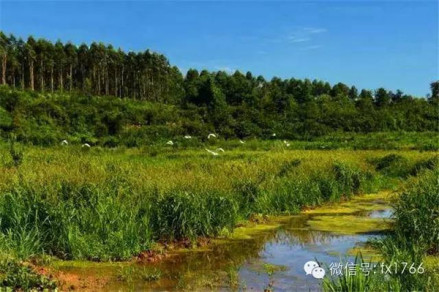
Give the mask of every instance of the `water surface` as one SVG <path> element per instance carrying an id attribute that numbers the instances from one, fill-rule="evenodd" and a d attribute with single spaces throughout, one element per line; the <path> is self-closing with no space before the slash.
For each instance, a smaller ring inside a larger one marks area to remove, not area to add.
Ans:
<path id="1" fill-rule="evenodd" d="M 230 238 L 215 242 L 206 248 L 179 252 L 171 252 L 170 256 L 157 263 L 136 263 L 130 266 L 121 266 L 117 268 L 95 266 L 91 269 L 94 274 L 105 274 L 105 283 L 99 287 L 103 290 L 132 290 L 167 291 L 190 290 L 204 291 L 213 289 L 223 291 L 235 290 L 262 291 L 269 289 L 276 291 L 321 291 L 322 279 L 315 279 L 310 275 L 306 275 L 303 266 L 307 261 L 316 260 L 326 269 L 330 264 L 353 259 L 352 249 L 363 247 L 368 240 L 381 235 L 392 213 L 384 193 L 359 197 L 347 202 L 315 209 L 290 217 L 275 228 L 268 228 L 249 233 L 247 237 Z M 86 268 L 71 267 L 63 264 L 62 271 L 76 273 L 85 277 L 92 271 Z M 149 275 L 149 270 L 160 271 L 160 280 L 153 280 L 141 275 Z M 100 290 L 95 286 L 92 290 Z M 83 290 L 88 287 L 84 285 Z"/>

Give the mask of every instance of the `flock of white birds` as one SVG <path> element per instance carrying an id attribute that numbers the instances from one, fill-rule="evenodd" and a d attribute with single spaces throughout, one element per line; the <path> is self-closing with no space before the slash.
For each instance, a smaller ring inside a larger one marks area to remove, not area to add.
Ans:
<path id="1" fill-rule="evenodd" d="M 211 150 L 207 148 L 205 148 L 206 151 L 214 156 L 218 156 L 220 151 L 224 153 L 226 151 L 222 148 L 217 148 L 216 151 Z M 217 138 L 217 135 L 213 133 L 211 133 L 206 137 L 209 139 L 213 138 Z M 170 140 L 165 144 L 168 145 L 173 146 L 174 144 L 175 143 L 171 140 Z M 289 147 L 290 145 L 285 139 L 283 142 L 286 147 Z M 189 135 L 185 135 L 184 138 L 186 139 L 190 139 L 193 138 Z M 245 141 L 241 140 L 238 141 L 242 144 L 245 144 Z M 276 137 L 276 133 L 274 133 L 273 132 L 272 137 Z"/>
<path id="2" fill-rule="evenodd" d="M 87 143 L 85 143 L 80 146 L 83 148 L 91 148 L 91 145 Z M 69 144 L 67 140 L 62 140 L 61 143 L 62 146 L 65 146 Z"/>
<path id="3" fill-rule="evenodd" d="M 217 147 L 216 152 L 212 150 L 205 148 L 206 151 L 214 156 L 218 156 L 220 151 L 224 153 L 226 151 L 222 148 L 218 148 Z M 211 133 L 206 137 L 209 139 L 213 138 L 217 138 L 217 135 L 213 133 Z M 85 148 L 91 148 L 91 145 L 87 143 L 85 143 L 80 147 Z M 62 140 L 61 143 L 62 146 L 65 146 L 69 144 L 67 140 Z M 165 144 L 168 145 L 173 146 L 174 144 L 175 143 L 171 140 L 170 140 Z M 286 147 L 289 147 L 290 145 L 285 139 L 283 142 Z M 184 138 L 187 139 L 191 139 L 193 138 L 189 135 L 185 135 Z M 245 141 L 241 140 L 238 141 L 242 144 L 245 144 Z M 272 137 L 276 137 L 276 133 L 274 133 L 273 132 Z"/>

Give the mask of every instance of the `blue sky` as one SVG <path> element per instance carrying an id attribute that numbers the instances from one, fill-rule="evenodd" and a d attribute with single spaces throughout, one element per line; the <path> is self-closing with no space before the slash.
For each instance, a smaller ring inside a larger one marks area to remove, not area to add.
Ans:
<path id="1" fill-rule="evenodd" d="M 376 89 L 381 86 L 393 90 L 400 89 L 409 94 L 424 96 L 429 92 L 429 83 L 438 78 L 438 1 L 363 1 L 357 0 L 341 1 L 181 1 L 11 1 L 0 0 L 0 30 L 23 37 L 30 35 L 53 40 L 71 41 L 78 44 L 82 42 L 102 41 L 127 50 L 143 50 L 148 48 L 166 55 L 172 64 L 184 70 L 191 68 L 230 71 L 237 70 L 267 77 L 320 79 L 334 83 L 339 81 L 362 88 Z"/>

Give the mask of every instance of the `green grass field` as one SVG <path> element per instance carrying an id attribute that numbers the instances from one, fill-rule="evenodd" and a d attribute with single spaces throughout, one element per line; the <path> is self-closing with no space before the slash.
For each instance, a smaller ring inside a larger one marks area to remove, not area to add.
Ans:
<path id="1" fill-rule="evenodd" d="M 291 150 L 282 146 L 283 142 L 279 141 L 272 145 L 269 150 L 223 145 L 210 145 L 205 147 L 214 150 L 219 146 L 225 149 L 215 157 L 204 149 L 182 149 L 167 146 L 143 148 L 82 148 L 78 145 L 73 145 L 44 148 L 31 146 L 3 144 L 0 148 L 0 246 L 3 270 L 12 262 L 49 255 L 62 259 L 75 259 L 97 261 L 113 261 L 128 260 L 141 252 L 150 248 L 154 242 L 189 239 L 193 240 L 200 236 L 215 236 L 226 234 L 234 228 L 238 221 L 247 219 L 254 214 L 295 214 L 305 207 L 319 205 L 329 201 L 334 202 L 357 194 L 395 188 L 407 179 L 427 170 L 437 168 L 437 154 L 431 151 L 395 150 Z M 36 277 L 33 282 L 42 284 L 45 280 Z M 3 272 L 6 280 L 9 273 Z"/>

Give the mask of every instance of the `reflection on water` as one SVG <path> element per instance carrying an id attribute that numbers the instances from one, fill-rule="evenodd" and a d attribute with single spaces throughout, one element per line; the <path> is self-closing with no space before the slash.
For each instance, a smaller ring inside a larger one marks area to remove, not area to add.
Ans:
<path id="1" fill-rule="evenodd" d="M 336 233 L 312 230 L 307 222 L 315 216 L 322 216 L 326 214 L 317 214 L 302 214 L 294 216 L 278 229 L 261 231 L 250 239 L 228 240 L 221 244 L 214 244 L 204 251 L 191 251 L 172 256 L 158 263 L 149 264 L 163 271 L 161 279 L 155 282 L 149 282 L 138 280 L 130 282 L 110 281 L 105 289 L 129 290 L 154 290 L 167 291 L 183 289 L 201 291 L 213 289 L 227 291 L 232 288 L 236 289 L 254 291 L 262 291 L 269 287 L 276 291 L 321 291 L 321 280 L 315 279 L 310 275 L 305 275 L 303 267 L 306 262 L 312 260 L 317 260 L 325 266 L 329 266 L 333 262 L 339 262 L 348 258 L 348 250 L 363 245 L 369 238 L 380 236 L 371 230 L 367 233 L 348 235 L 340 235 L 340 231 Z M 378 208 L 370 209 L 375 200 L 360 204 L 369 208 L 367 212 L 362 208 L 356 209 L 349 214 L 361 217 L 378 218 L 375 220 L 383 220 L 391 216 L 392 212 L 382 201 L 376 202 Z M 280 266 L 283 268 L 272 270 L 273 266 Z M 344 220 L 344 216 L 340 213 L 340 220 Z M 338 214 L 331 213 L 327 215 L 333 216 Z"/>
<path id="2" fill-rule="evenodd" d="M 259 253 L 257 260 L 248 261 L 241 267 L 240 272 L 241 278 L 246 279 L 247 288 L 257 291 L 262 291 L 271 284 L 271 287 L 276 291 L 320 291 L 321 280 L 315 279 L 310 275 L 306 276 L 303 267 L 306 262 L 312 260 L 317 260 L 324 265 L 328 265 L 332 262 L 339 262 L 346 257 L 347 252 L 352 248 L 366 242 L 370 238 L 375 235 L 352 235 L 346 236 L 338 235 L 334 235 L 328 232 L 323 232 L 307 230 L 300 230 L 296 231 L 287 224 L 287 228 L 278 231 L 272 239 L 266 242 L 263 248 Z M 273 274 L 270 278 L 259 272 L 257 266 L 261 264 L 261 261 L 288 267 L 287 270 Z M 293 220 L 292 226 L 296 226 L 297 221 Z"/>
<path id="3" fill-rule="evenodd" d="M 391 209 L 385 209 L 383 210 L 378 210 L 372 211 L 369 215 L 370 218 L 390 218 L 393 214 L 393 210 Z"/>

